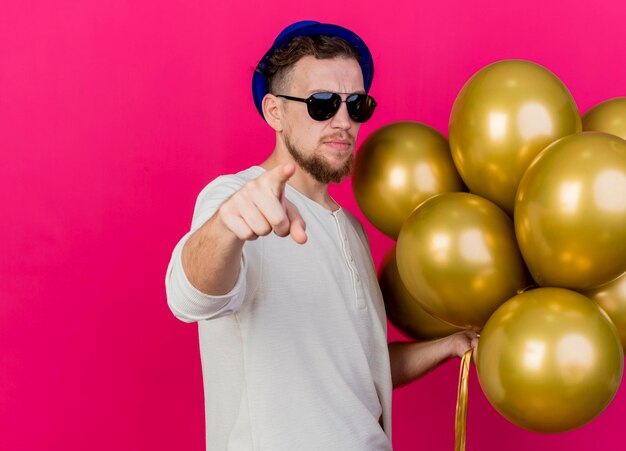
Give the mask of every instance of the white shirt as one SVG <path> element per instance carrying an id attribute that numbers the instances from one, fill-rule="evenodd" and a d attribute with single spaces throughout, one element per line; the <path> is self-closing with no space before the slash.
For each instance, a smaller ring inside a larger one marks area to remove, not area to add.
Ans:
<path id="1" fill-rule="evenodd" d="M 182 238 L 174 250 L 166 275 L 167 302 L 175 316 L 186 322 L 198 322 L 204 385 L 207 450 L 216 451 L 382 451 L 391 449 L 391 379 L 384 306 L 365 231 L 356 217 L 342 208 L 332 212 L 287 185 L 284 194 L 298 209 L 305 222 L 308 239 L 305 245 L 296 244 L 290 237 L 282 238 L 272 234 L 244 244 L 240 275 L 232 292 L 222 296 L 209 296 L 198 291 L 187 280 L 181 264 L 181 250 L 188 236 L 210 218 L 221 204 L 248 181 L 262 174 L 265 169 L 255 166 L 237 174 L 219 177 L 203 189 L 198 198 L 190 232 Z"/>

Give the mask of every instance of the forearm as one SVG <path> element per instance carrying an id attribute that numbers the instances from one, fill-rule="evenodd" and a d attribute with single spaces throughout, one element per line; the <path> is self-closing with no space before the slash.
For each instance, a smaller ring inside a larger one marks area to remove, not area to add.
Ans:
<path id="1" fill-rule="evenodd" d="M 234 287 L 239 275 L 240 265 L 244 241 L 237 238 L 222 222 L 217 213 L 201 227 L 188 237 L 182 251 L 182 266 L 189 282 L 200 292 L 210 295 L 217 296 L 226 294 Z"/>
<path id="2" fill-rule="evenodd" d="M 469 348 L 476 348 L 478 341 L 477 335 L 474 331 L 463 330 L 443 338 L 429 341 L 407 343 L 395 342 L 388 344 L 393 386 L 396 388 L 416 380 L 452 357 L 462 357 Z"/>
<path id="3" fill-rule="evenodd" d="M 394 342 L 388 344 L 391 368 L 393 387 L 396 388 L 407 384 L 421 377 L 453 356 L 448 346 L 447 347 L 444 339 L 430 341 L 406 343 L 400 342 Z"/>

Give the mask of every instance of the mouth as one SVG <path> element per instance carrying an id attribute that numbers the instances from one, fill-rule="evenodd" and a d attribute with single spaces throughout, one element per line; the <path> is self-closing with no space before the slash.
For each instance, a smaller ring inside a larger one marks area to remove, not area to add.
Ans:
<path id="1" fill-rule="evenodd" d="M 331 141 L 327 141 L 323 143 L 330 147 L 337 150 L 349 150 L 352 146 L 351 142 L 350 141 L 340 140 L 333 140 Z"/>

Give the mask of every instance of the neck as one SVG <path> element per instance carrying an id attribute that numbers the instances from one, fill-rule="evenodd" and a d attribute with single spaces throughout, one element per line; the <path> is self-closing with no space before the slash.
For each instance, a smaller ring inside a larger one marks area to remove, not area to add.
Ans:
<path id="1" fill-rule="evenodd" d="M 321 205 L 325 208 L 334 211 L 340 207 L 330 196 L 328 192 L 328 184 L 322 183 L 316 180 L 307 172 L 299 166 L 286 149 L 282 151 L 276 147 L 270 157 L 258 166 L 266 170 L 270 170 L 278 166 L 289 163 L 296 165 L 296 173 L 291 177 L 287 183 L 302 194 Z"/>

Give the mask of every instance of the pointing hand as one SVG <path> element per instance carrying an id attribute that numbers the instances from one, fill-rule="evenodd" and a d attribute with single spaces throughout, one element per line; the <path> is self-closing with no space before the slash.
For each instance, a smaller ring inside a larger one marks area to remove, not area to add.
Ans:
<path id="1" fill-rule="evenodd" d="M 228 199 L 218 210 L 218 214 L 223 223 L 241 240 L 254 240 L 261 236 L 267 235 L 272 231 L 282 237 L 290 236 L 296 243 L 303 244 L 307 241 L 306 226 L 296 206 L 284 196 L 285 184 L 296 172 L 295 164 L 289 163 L 277 167 L 264 173 L 255 179 L 250 181 Z"/>

